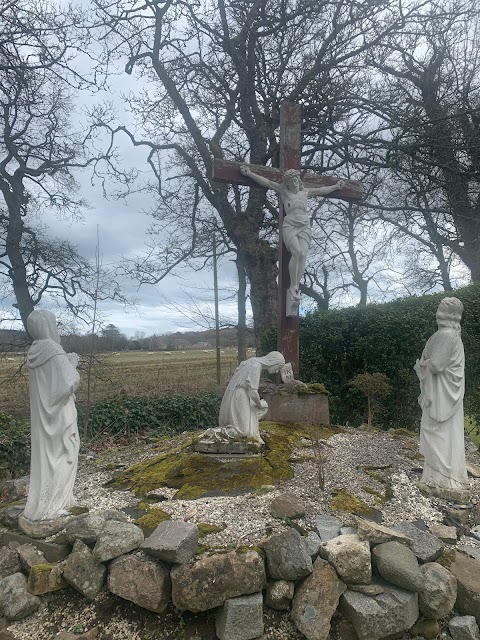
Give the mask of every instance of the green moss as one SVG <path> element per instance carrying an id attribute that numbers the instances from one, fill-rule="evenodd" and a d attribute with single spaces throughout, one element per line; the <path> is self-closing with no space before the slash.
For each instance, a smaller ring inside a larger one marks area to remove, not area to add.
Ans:
<path id="1" fill-rule="evenodd" d="M 304 394 L 316 394 L 329 395 L 329 393 L 324 384 L 320 383 L 312 383 L 307 385 L 306 389 L 299 392 L 299 395 Z"/>
<path id="2" fill-rule="evenodd" d="M 414 437 L 419 436 L 417 435 L 419 434 L 414 431 L 404 428 L 398 428 L 394 429 L 390 429 L 388 434 L 399 437 L 403 436 Z"/>
<path id="3" fill-rule="evenodd" d="M 358 515 L 374 515 L 375 510 L 367 505 L 366 503 L 346 489 L 339 489 L 338 491 L 334 492 L 330 501 L 330 508 L 335 511 L 342 511 Z"/>
<path id="4" fill-rule="evenodd" d="M 203 538 L 211 534 L 220 532 L 224 530 L 226 526 L 219 526 L 213 525 L 206 523 L 196 523 L 199 530 L 199 538 Z"/>
<path id="5" fill-rule="evenodd" d="M 456 553 L 455 549 L 445 549 L 441 556 L 435 561 L 449 570 L 451 566 L 455 560 Z"/>
<path id="6" fill-rule="evenodd" d="M 202 555 L 212 550 L 212 547 L 209 546 L 204 544 L 199 544 L 196 549 L 195 555 Z"/>
<path id="7" fill-rule="evenodd" d="M 379 503 L 383 502 L 385 498 L 384 494 L 383 494 L 369 486 L 363 486 L 362 489 L 364 492 L 374 496 L 377 498 Z"/>
<path id="8" fill-rule="evenodd" d="M 118 475 L 111 485 L 120 488 L 128 488 L 134 491 L 136 495 L 143 496 L 150 490 L 165 486 L 178 490 L 174 497 L 178 499 L 193 499 L 210 495 L 237 495 L 248 491 L 263 490 L 264 487 L 293 477 L 293 473 L 289 460 L 293 449 L 306 434 L 301 425 L 287 425 L 268 422 L 262 424 L 262 429 L 268 432 L 265 438 L 267 453 L 263 456 L 226 462 L 199 454 L 185 451 L 185 444 L 167 453 L 157 456 L 133 466 Z"/>
<path id="9" fill-rule="evenodd" d="M 144 515 L 134 521 L 135 524 L 142 528 L 152 528 L 157 526 L 162 522 L 171 519 L 171 515 L 159 508 L 153 508 Z"/>
<path id="10" fill-rule="evenodd" d="M 30 570 L 32 574 L 37 575 L 41 573 L 47 572 L 51 572 L 55 565 L 51 563 L 42 563 L 44 564 L 40 564 L 32 566 Z"/>
<path id="11" fill-rule="evenodd" d="M 250 551 L 254 551 L 261 555 L 263 558 L 265 555 L 265 551 L 260 547 L 256 545 L 243 545 L 239 546 L 235 549 L 236 553 L 241 554 L 245 554 Z"/>
<path id="12" fill-rule="evenodd" d="M 381 495 L 381 504 L 393 498 L 393 491 L 391 483 L 382 476 L 381 474 L 374 470 L 369 468 L 364 468 L 364 473 L 374 479 L 378 482 L 384 485 L 385 489 L 384 495 L 382 495 L 378 492 L 374 494 L 374 490 L 369 490 L 365 487 L 362 488 L 368 493 L 372 493 L 374 495 Z"/>
<path id="13" fill-rule="evenodd" d="M 0 502 L 0 511 L 15 505 L 25 504 L 26 500 L 27 499 L 21 499 L 16 501 L 8 502 Z"/>
<path id="14" fill-rule="evenodd" d="M 85 506 L 74 506 L 68 509 L 69 513 L 75 516 L 80 515 L 84 513 L 88 513 L 89 512 L 89 508 Z"/>

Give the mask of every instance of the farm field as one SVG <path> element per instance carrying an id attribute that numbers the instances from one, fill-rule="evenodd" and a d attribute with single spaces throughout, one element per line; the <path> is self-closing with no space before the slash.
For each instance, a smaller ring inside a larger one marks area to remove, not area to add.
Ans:
<path id="1" fill-rule="evenodd" d="M 123 393 L 130 395 L 194 394 L 199 392 L 219 390 L 216 381 L 216 355 L 214 351 L 190 350 L 189 351 L 155 352 L 150 353 L 141 351 L 98 354 L 94 369 L 94 374 L 91 379 L 92 402 L 95 402 L 103 398 Z M 0 361 L 0 410 L 21 415 L 28 415 L 29 406 L 28 391 L 28 374 L 24 353 L 3 357 Z M 220 390 L 224 389 L 237 365 L 236 349 L 226 348 L 221 352 L 221 381 Z M 86 373 L 87 357 L 82 355 L 79 367 L 81 378 L 81 383 L 77 395 L 77 403 L 82 404 L 86 399 L 87 377 Z M 247 355 L 254 355 L 253 349 Z"/>

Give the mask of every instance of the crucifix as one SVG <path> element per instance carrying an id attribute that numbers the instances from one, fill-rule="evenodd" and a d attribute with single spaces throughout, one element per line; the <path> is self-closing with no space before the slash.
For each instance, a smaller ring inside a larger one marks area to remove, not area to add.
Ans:
<path id="1" fill-rule="evenodd" d="M 339 180 L 333 177 L 300 172 L 301 150 L 301 108 L 300 104 L 284 102 L 280 108 L 280 167 L 276 168 L 215 159 L 213 166 L 213 178 L 217 181 L 270 188 L 279 193 L 279 273 L 278 290 L 279 296 L 277 349 L 284 355 L 286 362 L 292 362 L 294 375 L 298 378 L 299 368 L 299 323 L 298 312 L 300 300 L 300 281 L 304 273 L 306 253 L 309 247 L 311 238 L 310 223 L 306 224 L 306 200 L 308 196 L 327 195 L 349 201 L 361 200 L 363 193 L 361 182 L 349 180 Z"/>

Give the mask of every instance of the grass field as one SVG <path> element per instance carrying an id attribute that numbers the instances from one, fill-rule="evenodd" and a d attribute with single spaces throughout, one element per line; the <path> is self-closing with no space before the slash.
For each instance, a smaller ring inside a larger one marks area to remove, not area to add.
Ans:
<path id="1" fill-rule="evenodd" d="M 219 389 L 216 383 L 216 354 L 212 351 L 207 352 L 194 350 L 182 352 L 174 351 L 169 355 L 165 352 L 122 352 L 115 354 L 100 354 L 94 368 L 94 374 L 91 379 L 92 397 L 93 402 L 121 393 L 132 395 L 192 394 L 204 391 L 213 391 Z M 28 374 L 23 353 L 0 359 L 0 410 L 21 415 L 28 415 Z M 225 349 L 221 354 L 221 390 L 223 390 L 237 365 L 237 358 L 235 349 Z M 87 360 L 82 358 L 80 364 L 81 384 L 77 394 L 77 403 L 85 403 L 87 382 L 86 370 Z"/>

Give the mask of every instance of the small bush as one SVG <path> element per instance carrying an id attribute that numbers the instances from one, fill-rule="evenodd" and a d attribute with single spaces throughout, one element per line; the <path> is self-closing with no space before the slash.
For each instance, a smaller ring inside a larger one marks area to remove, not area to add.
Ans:
<path id="1" fill-rule="evenodd" d="M 182 396 L 178 395 L 145 397 L 119 396 L 101 401 L 96 404 L 91 408 L 89 418 L 89 435 L 94 435 L 100 433 L 122 433 L 129 435 L 145 431 L 152 431 L 159 435 L 173 435 L 188 430 L 201 429 L 217 425 L 219 409 L 222 395 L 211 393 L 191 396 Z M 83 409 L 79 406 L 79 429 L 82 433 L 84 413 Z"/>
<path id="2" fill-rule="evenodd" d="M 28 472 L 30 464 L 30 428 L 29 424 L 23 421 L 19 420 L 8 414 L 0 411 L 0 478 L 5 476 L 20 477 Z"/>

